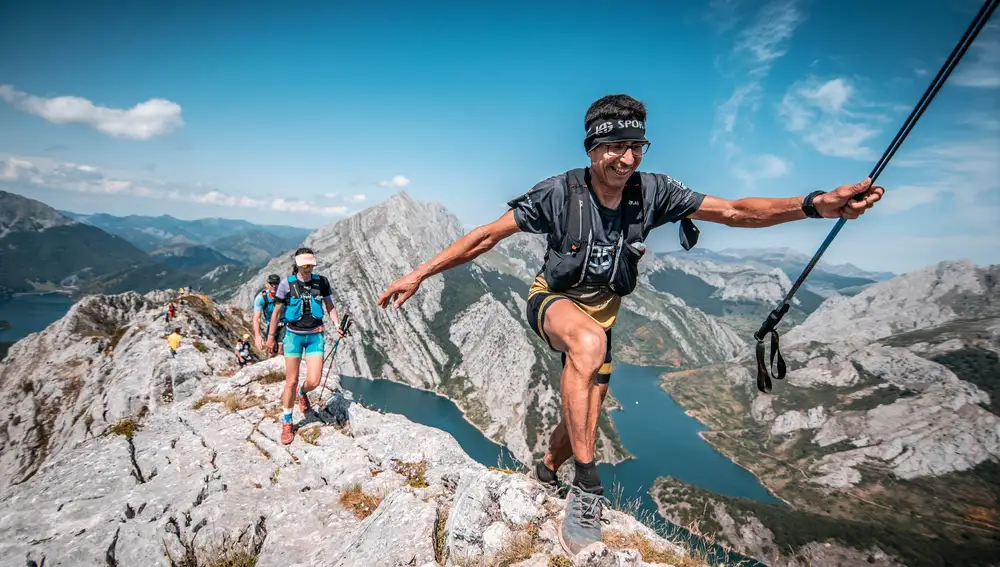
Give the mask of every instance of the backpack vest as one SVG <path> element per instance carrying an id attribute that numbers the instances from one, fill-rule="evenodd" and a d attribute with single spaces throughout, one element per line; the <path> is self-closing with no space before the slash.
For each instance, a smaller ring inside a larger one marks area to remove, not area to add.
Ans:
<path id="1" fill-rule="evenodd" d="M 271 316 L 276 302 L 274 298 L 269 296 L 266 288 L 262 288 L 258 290 L 257 295 L 262 295 L 264 304 L 262 309 L 261 326 L 262 330 L 266 332 L 270 324 Z M 285 321 L 283 319 L 278 322 L 278 326 L 281 327 L 285 325 Z"/>
<path id="2" fill-rule="evenodd" d="M 321 324 L 324 312 L 324 308 L 319 287 L 321 277 L 314 273 L 308 286 L 299 280 L 295 274 L 288 276 L 287 280 L 290 288 L 290 294 L 287 307 L 284 312 L 284 322 L 293 324 L 300 323 L 296 327 L 312 328 Z"/>
<path id="3" fill-rule="evenodd" d="M 594 213 L 589 185 L 589 174 L 584 168 L 578 168 L 565 173 L 567 218 L 561 242 L 556 242 L 550 237 L 544 260 L 543 274 L 550 291 L 560 292 L 583 283 L 593 238 Z M 643 241 L 644 204 L 641 175 L 636 171 L 626 183 L 622 198 L 622 226 L 612 263 L 609 285 L 610 289 L 620 296 L 626 296 L 634 290 L 637 283 L 638 263 L 645 251 Z"/>

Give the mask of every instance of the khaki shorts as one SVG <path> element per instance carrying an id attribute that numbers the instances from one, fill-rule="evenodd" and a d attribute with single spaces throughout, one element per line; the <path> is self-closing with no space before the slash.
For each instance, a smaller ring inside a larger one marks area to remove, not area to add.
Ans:
<path id="1" fill-rule="evenodd" d="M 553 346 L 544 332 L 544 320 L 547 309 L 556 301 L 563 300 L 569 301 L 573 300 L 561 294 L 543 291 L 539 291 L 529 295 L 526 307 L 526 317 L 531 328 L 552 350 L 558 352 Z M 612 338 L 611 327 L 605 330 L 606 340 L 606 350 L 604 363 L 598 371 L 597 384 L 609 384 L 612 371 Z M 562 353 L 562 365 L 566 365 L 566 354 Z"/>

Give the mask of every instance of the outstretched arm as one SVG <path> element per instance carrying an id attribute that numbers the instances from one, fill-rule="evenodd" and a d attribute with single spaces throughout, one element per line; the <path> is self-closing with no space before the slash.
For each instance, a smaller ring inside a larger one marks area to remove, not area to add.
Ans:
<path id="1" fill-rule="evenodd" d="M 719 223 L 734 227 L 755 228 L 766 227 L 807 218 L 802 209 L 803 197 L 783 198 L 769 198 L 751 197 L 734 200 L 727 200 L 711 196 L 706 196 L 697 210 L 688 217 L 692 219 Z M 879 200 L 884 193 L 884 188 L 880 186 L 871 187 L 871 180 L 867 179 L 859 183 L 841 186 L 814 199 L 815 209 L 825 218 L 839 218 L 856 219 Z M 861 200 L 852 199 L 856 195 L 862 196 Z"/>
<path id="2" fill-rule="evenodd" d="M 421 265 L 405 276 L 392 283 L 378 298 L 379 307 L 386 308 L 391 300 L 394 307 L 399 307 L 416 292 L 419 286 L 425 279 L 451 268 L 468 262 L 491 249 L 502 240 L 520 230 L 515 222 L 512 209 L 492 223 L 477 227 L 454 242 L 430 260 Z"/>

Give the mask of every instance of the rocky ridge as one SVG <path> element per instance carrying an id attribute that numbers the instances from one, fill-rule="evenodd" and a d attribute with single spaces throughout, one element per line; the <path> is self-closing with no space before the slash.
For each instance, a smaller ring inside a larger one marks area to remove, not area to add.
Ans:
<path id="1" fill-rule="evenodd" d="M 1000 389 L 1000 266 L 979 267 L 969 262 L 944 262 L 873 285 L 852 298 L 831 298 L 805 321 L 782 336 L 782 353 L 789 365 L 786 380 L 776 382 L 772 395 L 759 394 L 754 387 L 755 362 L 750 358 L 665 377 L 664 388 L 712 430 L 703 435 L 725 453 L 754 472 L 772 490 L 798 510 L 852 522 L 860 518 L 896 525 L 916 537 L 943 536 L 968 539 L 970 548 L 993 545 L 990 534 L 1000 533 L 997 503 L 989 496 L 1000 461 L 1000 421 L 994 403 Z M 944 504 L 937 496 L 944 491 L 951 495 Z"/>
<path id="2" fill-rule="evenodd" d="M 175 357 L 166 349 L 164 322 L 156 320 L 164 293 L 86 297 L 57 323 L 16 343 L 0 366 L 0 394 L 8 412 L 0 441 L 0 566 L 46 565 L 214 565 L 221 564 L 290 565 L 454 566 L 463 565 L 604 565 L 609 566 L 696 565 L 684 550 L 664 540 L 630 516 L 613 510 L 606 513 L 605 538 L 571 561 L 562 555 L 555 528 L 564 502 L 544 493 L 540 484 L 517 472 L 489 468 L 470 459 L 448 433 L 364 408 L 330 376 L 329 389 L 314 395 L 315 413 L 295 416 L 299 431 L 292 445 L 280 446 L 279 402 L 284 362 L 280 356 L 237 371 L 228 347 L 247 325 L 246 313 L 185 295 L 175 323 L 186 335 Z M 50 379 L 34 380 L 42 367 Z"/>
<path id="3" fill-rule="evenodd" d="M 376 304 L 377 297 L 390 283 L 423 263 L 465 233 L 460 221 L 439 204 L 417 202 L 402 191 L 386 201 L 312 233 L 303 244 L 316 250 L 320 273 L 331 279 L 337 309 L 351 313 L 359 340 L 342 343 L 336 361 L 339 372 L 368 377 L 382 377 L 447 395 L 462 408 L 469 420 L 494 440 L 507 446 L 516 458 L 525 463 L 544 452 L 545 435 L 560 419 L 558 395 L 561 366 L 559 358 L 532 333 L 524 318 L 526 292 L 544 252 L 542 236 L 517 234 L 477 260 L 427 280 L 402 309 L 381 310 Z M 742 340 L 730 329 L 668 295 L 646 287 L 625 300 L 618 336 L 631 338 L 616 341 L 616 359 L 640 362 L 655 354 L 659 361 L 679 365 L 702 364 L 726 359 L 744 348 Z M 273 260 L 235 295 L 232 304 L 246 307 L 268 273 L 291 274 L 291 251 Z M 615 463 L 628 456 L 606 411 L 598 434 L 598 460 Z"/>

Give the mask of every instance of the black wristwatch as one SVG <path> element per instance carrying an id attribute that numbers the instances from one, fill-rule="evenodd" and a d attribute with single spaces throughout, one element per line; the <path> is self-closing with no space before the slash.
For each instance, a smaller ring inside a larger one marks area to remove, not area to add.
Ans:
<path id="1" fill-rule="evenodd" d="M 815 197 L 824 194 L 825 191 L 818 190 L 807 195 L 804 199 L 801 206 L 802 210 L 808 218 L 823 218 L 816 209 L 813 202 Z"/>

